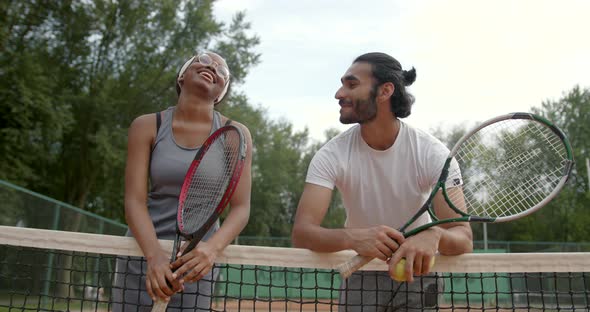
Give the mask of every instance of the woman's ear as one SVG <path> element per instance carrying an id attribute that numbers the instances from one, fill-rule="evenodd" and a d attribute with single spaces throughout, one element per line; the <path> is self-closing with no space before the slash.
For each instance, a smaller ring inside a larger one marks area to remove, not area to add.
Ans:
<path id="1" fill-rule="evenodd" d="M 177 80 L 178 85 L 181 87 L 183 86 L 184 80 L 184 76 L 183 74 L 179 76 Z"/>

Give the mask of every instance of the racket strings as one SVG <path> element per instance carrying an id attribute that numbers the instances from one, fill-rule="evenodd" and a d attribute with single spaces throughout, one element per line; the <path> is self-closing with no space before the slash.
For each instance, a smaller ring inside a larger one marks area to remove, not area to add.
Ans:
<path id="1" fill-rule="evenodd" d="M 487 212 L 489 217 L 499 217 L 507 215 L 514 215 L 524 211 L 542 201 L 548 194 L 544 192 L 531 192 L 531 190 L 542 189 L 545 184 L 539 182 L 545 182 L 541 179 L 529 179 L 531 180 L 521 182 L 523 184 L 510 183 L 508 189 L 509 191 L 503 194 L 498 194 L 497 206 L 490 206 L 490 208 Z"/>
<path id="2" fill-rule="evenodd" d="M 486 217 L 499 217 L 512 216 L 523 212 L 537 205 L 548 197 L 560 182 L 563 177 L 564 168 L 567 164 L 567 153 L 561 139 L 547 127 L 533 120 L 511 119 L 491 124 L 481 129 L 463 142 L 454 155 L 457 165 L 451 167 L 447 181 L 447 187 L 458 184 L 448 180 L 456 181 L 458 177 L 462 178 L 462 193 L 468 214 Z M 453 203 L 458 198 L 450 198 Z"/>
<path id="3" fill-rule="evenodd" d="M 227 189 L 230 184 L 240 156 L 240 146 L 241 142 L 237 131 L 225 131 L 212 142 L 207 148 L 193 174 L 189 185 L 181 212 L 182 214 L 181 219 L 182 223 L 181 231 L 188 234 L 194 233 L 205 223 L 222 202 Z"/>

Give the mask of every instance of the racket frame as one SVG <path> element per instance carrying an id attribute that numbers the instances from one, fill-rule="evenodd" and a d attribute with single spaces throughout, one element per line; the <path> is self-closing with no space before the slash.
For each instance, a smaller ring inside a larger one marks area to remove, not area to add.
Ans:
<path id="1" fill-rule="evenodd" d="M 495 117 L 482 123 L 461 137 L 451 150 L 446 160 L 438 180 L 424 205 L 420 209 L 407 223 L 398 230 L 404 233 L 404 237 L 410 237 L 430 227 L 442 224 L 456 222 L 484 222 L 493 223 L 511 221 L 528 215 L 544 206 L 554 198 L 561 190 L 569 178 L 574 162 L 572 149 L 568 139 L 562 131 L 552 123 L 543 117 L 530 113 L 512 113 Z M 485 217 L 470 215 L 462 210 L 453 203 L 449 196 L 447 188 L 445 183 L 449 173 L 449 168 L 453 158 L 463 143 L 480 130 L 489 125 L 506 119 L 527 119 L 536 121 L 548 128 L 559 137 L 564 145 L 568 159 L 561 179 L 552 192 L 541 201 L 532 207 L 522 212 L 510 216 L 494 218 L 495 217 Z M 439 220 L 432 209 L 432 201 L 441 188 L 445 200 L 454 211 L 462 216 L 460 217 Z M 405 233 L 405 229 L 410 225 L 426 211 L 428 212 L 433 222 L 417 227 Z"/>
<path id="2" fill-rule="evenodd" d="M 177 210 L 176 227 L 177 234 L 175 240 L 173 253 L 171 259 L 172 262 L 176 260 L 176 254 L 180 247 L 181 240 L 181 236 L 190 242 L 183 252 L 183 255 L 191 251 L 206 234 L 210 228 L 216 221 L 227 205 L 232 197 L 239 182 L 244 164 L 247 149 L 246 145 L 246 141 L 242 132 L 237 126 L 231 125 L 226 125 L 218 129 L 207 138 L 200 148 L 186 173 L 179 197 L 179 202 Z M 205 154 L 209 149 L 217 138 L 227 131 L 236 131 L 239 135 L 239 144 L 240 148 L 238 158 L 235 169 L 221 200 L 218 205 L 201 227 L 194 232 L 188 233 L 183 231 L 182 218 L 185 201 L 194 174 L 201 162 Z"/>
<path id="3" fill-rule="evenodd" d="M 206 139 L 195 156 L 185 176 L 179 197 L 179 202 L 177 210 L 176 227 L 176 233 L 171 258 L 171 262 L 175 261 L 181 242 L 181 235 L 190 243 L 184 250 L 181 256 L 193 250 L 210 228 L 214 224 L 229 202 L 238 185 L 244 165 L 247 151 L 247 146 L 243 133 L 239 127 L 232 125 L 226 125 L 219 128 Z M 190 184 L 194 174 L 205 154 L 209 149 L 213 142 L 226 131 L 236 131 L 239 135 L 239 152 L 236 166 L 220 202 L 216 208 L 199 229 L 192 233 L 185 233 L 181 230 L 182 226 L 182 216 L 184 204 L 184 200 L 187 196 Z M 158 298 L 153 304 L 151 312 L 164 312 L 167 308 L 168 302 Z"/>
<path id="4" fill-rule="evenodd" d="M 180 247 L 180 235 L 190 243 L 183 252 L 183 255 L 191 251 L 206 234 L 210 228 L 217 220 L 231 199 L 238 185 L 244 165 L 247 150 L 246 141 L 242 132 L 239 127 L 232 125 L 225 125 L 217 130 L 206 139 L 197 153 L 185 176 L 179 199 L 176 222 L 177 233 L 174 245 L 174 249 L 172 257 L 172 262 L 176 260 L 177 251 Z M 205 154 L 217 138 L 227 131 L 236 131 L 239 135 L 239 144 L 240 148 L 238 158 L 235 169 L 221 200 L 218 205 L 201 227 L 194 232 L 190 233 L 183 232 L 182 218 L 184 205 L 184 201 L 188 193 L 191 182 L 194 174 Z"/>

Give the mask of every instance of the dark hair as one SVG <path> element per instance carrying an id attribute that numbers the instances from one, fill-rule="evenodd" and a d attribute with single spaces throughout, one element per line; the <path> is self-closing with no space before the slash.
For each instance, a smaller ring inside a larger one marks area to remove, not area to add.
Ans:
<path id="1" fill-rule="evenodd" d="M 384 53 L 376 52 L 364 54 L 356 58 L 353 63 L 364 62 L 371 64 L 372 68 L 372 73 L 377 82 L 375 87 L 387 82 L 392 82 L 395 88 L 394 93 L 390 98 L 391 110 L 397 118 L 403 118 L 411 115 L 411 107 L 415 100 L 414 96 L 406 90 L 406 86 L 410 86 L 416 79 L 416 71 L 414 67 L 409 71 L 403 70 L 400 63 L 394 58 Z"/>

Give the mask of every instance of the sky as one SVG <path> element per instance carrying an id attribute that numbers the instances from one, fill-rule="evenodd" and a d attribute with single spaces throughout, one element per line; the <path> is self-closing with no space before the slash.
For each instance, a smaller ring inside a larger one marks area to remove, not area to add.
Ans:
<path id="1" fill-rule="evenodd" d="M 228 24 L 235 12 L 244 11 L 252 27 L 249 33 L 259 35 L 260 43 L 256 51 L 261 54 L 260 63 L 251 69 L 244 84 L 239 87 L 254 105 L 264 107 L 271 119 L 290 121 L 297 131 L 308 127 L 312 140 L 323 141 L 325 131 L 330 128 L 345 130 L 350 126 L 339 123 L 339 106 L 333 95 L 340 85 L 340 79 L 355 57 L 367 52 L 384 52 L 396 58 L 405 69 L 416 68 L 418 78 L 409 89 L 416 99 L 411 116 L 403 120 L 411 125 L 427 131 L 440 127 L 459 125 L 471 127 L 477 122 L 510 112 L 527 111 L 547 100 L 557 100 L 575 86 L 590 87 L 590 1 L 580 0 L 493 0 L 421 0 L 409 1 L 387 0 L 220 0 L 214 3 L 214 15 Z"/>

